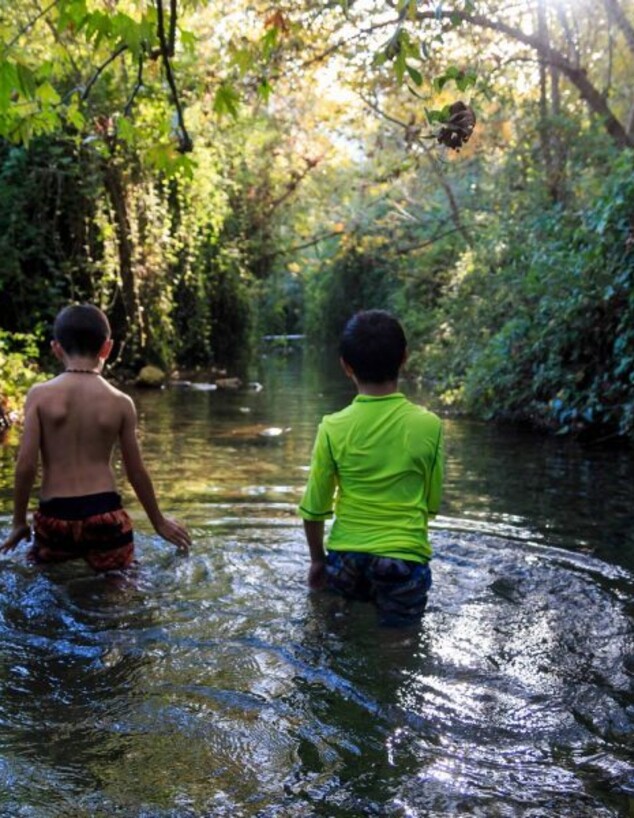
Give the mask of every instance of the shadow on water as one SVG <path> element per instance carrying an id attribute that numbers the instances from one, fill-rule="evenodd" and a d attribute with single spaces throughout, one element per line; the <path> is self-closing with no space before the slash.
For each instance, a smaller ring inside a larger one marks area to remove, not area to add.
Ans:
<path id="1" fill-rule="evenodd" d="M 634 742 L 634 583 L 630 491 L 634 468 L 626 453 L 599 451 L 464 421 L 447 421 L 449 463 L 446 504 L 434 528 L 434 585 L 422 626 L 409 631 L 378 630 L 372 608 L 305 592 L 306 556 L 295 508 L 304 480 L 318 417 L 347 403 L 351 391 L 340 378 L 292 356 L 264 360 L 261 392 L 226 393 L 177 391 L 137 394 L 145 451 L 167 510 L 190 521 L 196 543 L 192 557 L 183 560 L 153 536 L 132 498 L 126 498 L 137 523 L 140 566 L 125 576 L 98 577 L 75 565 L 44 572 L 25 567 L 17 556 L 0 560 L 0 816 L 86 816 L 280 818 L 319 816 L 518 816 L 534 818 L 634 816 L 632 749 Z M 11 448 L 2 451 L 1 528 L 9 524 Z M 259 434 L 271 426 L 285 431 L 274 437 Z"/>

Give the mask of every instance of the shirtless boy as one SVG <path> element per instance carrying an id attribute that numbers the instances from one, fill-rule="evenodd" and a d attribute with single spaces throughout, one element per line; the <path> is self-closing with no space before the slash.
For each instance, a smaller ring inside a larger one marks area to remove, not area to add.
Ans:
<path id="1" fill-rule="evenodd" d="M 63 308 L 55 320 L 52 350 L 65 369 L 62 374 L 31 389 L 26 400 L 24 429 L 15 472 L 13 529 L 0 548 L 4 552 L 12 551 L 23 540 L 30 540 L 31 532 L 27 520 L 27 507 L 37 471 L 38 456 L 41 452 L 42 472 L 39 509 L 34 514 L 34 543 L 29 552 L 29 560 L 36 563 L 61 562 L 82 557 L 96 571 L 126 568 L 132 562 L 134 549 L 131 519 L 122 507 L 111 462 L 114 445 L 119 443 L 127 476 L 156 533 L 186 553 L 191 543 L 188 532 L 180 523 L 166 518 L 160 511 L 151 480 L 143 462 L 136 434 L 136 413 L 133 401 L 101 377 L 102 368 L 112 349 L 110 327 L 105 314 L 91 304 Z"/>

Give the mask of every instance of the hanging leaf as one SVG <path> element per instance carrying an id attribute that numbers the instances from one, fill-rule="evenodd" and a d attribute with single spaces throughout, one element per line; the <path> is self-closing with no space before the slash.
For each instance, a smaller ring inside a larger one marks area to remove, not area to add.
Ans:
<path id="1" fill-rule="evenodd" d="M 234 118 L 237 118 L 240 98 L 235 88 L 227 83 L 223 83 L 217 90 L 215 96 L 213 106 L 214 112 L 220 116 L 228 114 Z"/>
<path id="2" fill-rule="evenodd" d="M 8 109 L 11 101 L 11 97 L 17 85 L 17 73 L 14 64 L 3 60 L 0 64 L 0 111 L 4 112 Z"/>
<path id="3" fill-rule="evenodd" d="M 18 86 L 23 96 L 29 99 L 32 99 L 36 92 L 37 84 L 34 73 L 25 65 L 17 62 L 16 67 Z"/>
<path id="4" fill-rule="evenodd" d="M 257 89 L 258 95 L 266 102 L 269 98 L 272 92 L 272 87 L 265 77 L 260 83 Z"/>
<path id="5" fill-rule="evenodd" d="M 60 103 L 61 99 L 58 93 L 52 85 L 47 80 L 36 89 L 35 95 L 40 101 L 46 105 L 56 105 Z"/>
<path id="6" fill-rule="evenodd" d="M 423 80 L 421 73 L 416 69 L 410 65 L 406 63 L 406 69 L 410 77 L 416 84 L 420 86 L 422 84 Z"/>

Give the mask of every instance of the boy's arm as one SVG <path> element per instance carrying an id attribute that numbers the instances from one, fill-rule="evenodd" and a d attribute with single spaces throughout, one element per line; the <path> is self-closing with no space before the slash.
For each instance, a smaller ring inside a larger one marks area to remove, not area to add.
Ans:
<path id="1" fill-rule="evenodd" d="M 325 565 L 324 538 L 324 530 L 325 526 L 324 521 L 317 521 L 304 519 L 304 529 L 307 542 L 309 549 L 311 561 L 308 578 L 308 585 L 313 590 L 319 590 L 325 587 L 326 582 Z"/>
<path id="2" fill-rule="evenodd" d="M 298 510 L 304 522 L 304 528 L 310 554 L 311 562 L 308 579 L 309 587 L 316 589 L 323 587 L 325 583 L 324 519 L 331 517 L 333 512 L 332 508 L 336 484 L 336 467 L 325 427 L 323 421 L 318 430 L 313 448 L 309 478 Z"/>
<path id="3" fill-rule="evenodd" d="M 39 417 L 36 397 L 32 389 L 26 398 L 24 427 L 15 469 L 12 530 L 10 534 L 0 547 L 0 551 L 5 552 L 13 550 L 24 539 L 30 539 L 30 528 L 27 522 L 27 513 L 30 494 L 36 477 L 41 434 Z"/>
<path id="4" fill-rule="evenodd" d="M 436 447 L 434 462 L 432 468 L 429 486 L 427 496 L 427 502 L 428 512 L 430 516 L 434 516 L 438 513 L 442 496 L 444 473 L 444 442 L 442 425 L 440 427 Z"/>
<path id="5" fill-rule="evenodd" d="M 151 479 L 144 464 L 137 437 L 137 421 L 134 403 L 126 397 L 125 401 L 124 414 L 120 434 L 120 444 L 123 461 L 127 477 L 137 497 L 155 530 L 160 536 L 177 546 L 178 549 L 187 552 L 191 544 L 191 540 L 186 528 L 176 521 L 164 517 L 160 510 Z"/>

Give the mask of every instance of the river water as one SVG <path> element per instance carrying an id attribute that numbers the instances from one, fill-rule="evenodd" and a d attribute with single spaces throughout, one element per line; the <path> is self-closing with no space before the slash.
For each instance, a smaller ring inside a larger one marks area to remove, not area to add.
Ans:
<path id="1" fill-rule="evenodd" d="M 0 816 L 170 818 L 205 816 L 280 818 L 332 816 L 603 818 L 634 815 L 634 467 L 631 451 L 579 444 L 462 420 L 446 419 L 447 485 L 443 512 L 433 526 L 434 582 L 424 623 L 413 631 L 379 630 L 372 608 L 306 592 L 307 557 L 295 508 L 305 480 L 312 440 L 320 415 L 346 405 L 351 388 L 328 367 L 297 355 L 264 358 L 258 376 L 265 388 L 235 392 L 183 389 L 136 393 L 144 451 L 165 510 L 187 521 L 195 538 L 191 557 L 182 558 L 153 534 L 128 489 L 123 490 L 137 526 L 139 566 L 126 575 L 94 576 L 80 564 L 43 571 L 26 566 L 23 553 L 0 558 Z M 9 525 L 13 444 L 0 449 L 0 531 Z"/>

